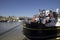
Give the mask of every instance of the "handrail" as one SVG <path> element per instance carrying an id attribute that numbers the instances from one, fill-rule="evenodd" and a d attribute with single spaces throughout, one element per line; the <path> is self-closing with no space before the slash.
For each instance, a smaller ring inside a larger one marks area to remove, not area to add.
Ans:
<path id="1" fill-rule="evenodd" d="M 30 30 L 59 30 L 60 28 L 44 28 L 38 29 L 34 28 L 22 27 Z"/>

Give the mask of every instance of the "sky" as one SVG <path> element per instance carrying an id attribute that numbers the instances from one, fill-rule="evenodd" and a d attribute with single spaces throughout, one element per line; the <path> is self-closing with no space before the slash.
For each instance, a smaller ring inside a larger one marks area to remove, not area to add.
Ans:
<path id="1" fill-rule="evenodd" d="M 60 0 L 0 0 L 0 16 L 26 16 L 31 17 L 39 12 L 39 8 L 40 9 L 42 10 L 43 9 L 52 9 L 56 10 L 54 9 L 59 8 L 60 10 Z"/>

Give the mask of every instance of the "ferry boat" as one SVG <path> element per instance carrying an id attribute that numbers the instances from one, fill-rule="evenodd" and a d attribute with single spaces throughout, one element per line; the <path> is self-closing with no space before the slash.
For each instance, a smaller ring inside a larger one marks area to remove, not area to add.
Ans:
<path id="1" fill-rule="evenodd" d="M 60 13 L 58 12 L 58 8 L 56 11 L 48 10 L 43 10 L 39 12 L 39 15 L 35 15 L 32 19 L 33 20 L 28 21 L 24 21 L 23 26 L 24 26 L 23 29 L 23 33 L 25 36 L 26 37 L 31 40 L 39 40 L 43 39 L 41 40 L 46 39 L 56 38 L 58 36 L 60 36 L 60 35 L 56 35 L 60 33 L 59 30 L 60 32 Z"/>

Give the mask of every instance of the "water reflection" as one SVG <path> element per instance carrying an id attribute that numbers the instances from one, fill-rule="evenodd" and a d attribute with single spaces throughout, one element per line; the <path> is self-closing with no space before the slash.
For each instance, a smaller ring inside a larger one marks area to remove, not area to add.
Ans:
<path id="1" fill-rule="evenodd" d="M 0 22 L 0 35 L 6 31 L 7 31 L 12 28 L 20 24 L 19 22 Z"/>

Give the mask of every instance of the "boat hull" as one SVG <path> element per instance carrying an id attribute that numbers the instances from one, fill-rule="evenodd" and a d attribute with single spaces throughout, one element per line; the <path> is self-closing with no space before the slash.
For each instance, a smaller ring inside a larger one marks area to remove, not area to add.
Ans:
<path id="1" fill-rule="evenodd" d="M 41 23 L 38 27 L 38 24 L 33 23 L 31 24 L 26 24 L 24 28 L 23 26 L 23 33 L 27 38 L 35 40 L 36 39 L 43 39 L 56 38 L 57 36 L 57 34 L 60 33 L 60 32 L 58 32 L 57 33 L 57 27 L 53 26 L 55 27 L 46 27 L 42 24 L 41 26 Z M 60 29 L 58 30 L 58 31 L 60 31 Z"/>

